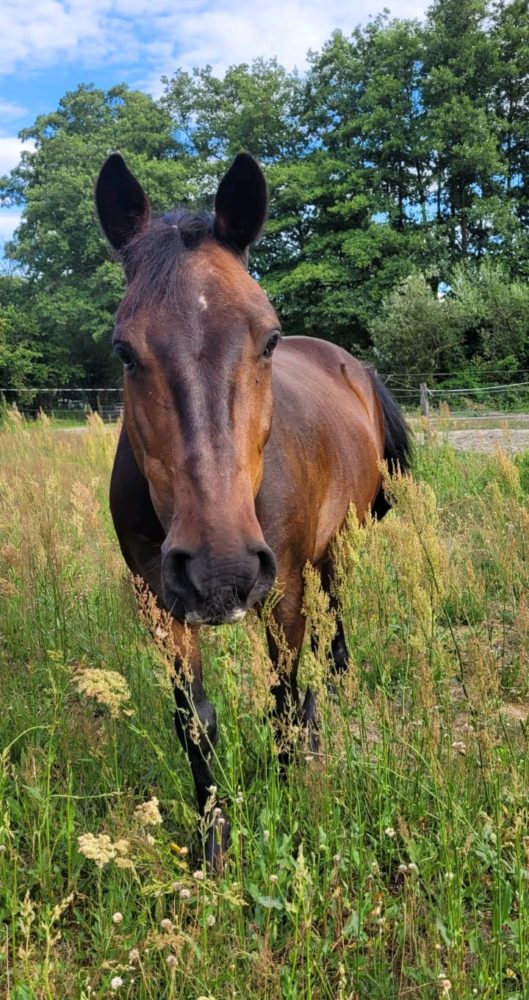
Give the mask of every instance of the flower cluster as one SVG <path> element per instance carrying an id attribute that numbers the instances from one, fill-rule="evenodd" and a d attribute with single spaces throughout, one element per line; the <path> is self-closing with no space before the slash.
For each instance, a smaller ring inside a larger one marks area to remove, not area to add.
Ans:
<path id="1" fill-rule="evenodd" d="M 87 858 L 95 862 L 97 866 L 101 869 L 112 860 L 116 859 L 116 864 L 120 861 L 127 862 L 131 861 L 126 857 L 129 851 L 129 842 L 122 838 L 113 843 L 111 839 L 107 834 L 101 834 L 95 835 L 91 833 L 86 833 L 78 836 L 78 846 L 79 852 Z M 130 867 L 130 864 L 120 865 L 118 867 Z"/>
<path id="2" fill-rule="evenodd" d="M 134 812 L 135 821 L 142 826 L 152 826 L 161 825 L 163 821 L 159 808 L 159 799 L 153 796 L 150 800 L 137 806 Z"/>
<path id="3" fill-rule="evenodd" d="M 124 709 L 131 697 L 127 682 L 123 676 L 115 671 L 86 667 L 81 665 L 75 676 L 75 684 L 81 693 L 93 699 L 109 708 L 112 718 L 117 719 L 123 714 L 131 714 L 129 709 Z"/>

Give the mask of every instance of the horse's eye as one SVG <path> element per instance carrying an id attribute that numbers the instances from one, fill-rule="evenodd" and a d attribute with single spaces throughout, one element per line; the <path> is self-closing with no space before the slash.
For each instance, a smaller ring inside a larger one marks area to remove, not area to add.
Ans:
<path id="1" fill-rule="evenodd" d="M 276 346 L 280 338 L 280 333 L 276 330 L 269 338 L 263 352 L 263 357 L 267 358 L 271 357 Z"/>
<path id="2" fill-rule="evenodd" d="M 122 362 L 126 370 L 131 371 L 138 365 L 131 348 L 126 344 L 122 342 L 117 342 L 114 347 L 115 352 Z"/>

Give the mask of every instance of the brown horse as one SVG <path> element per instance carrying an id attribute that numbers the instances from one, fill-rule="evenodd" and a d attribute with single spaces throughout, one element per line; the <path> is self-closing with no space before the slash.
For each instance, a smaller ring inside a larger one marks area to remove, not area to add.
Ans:
<path id="1" fill-rule="evenodd" d="M 239 622 L 250 607 L 259 607 L 277 577 L 282 597 L 274 608 L 275 626 L 269 630 L 270 657 L 277 664 L 280 652 L 272 634 L 281 634 L 291 653 L 289 676 L 282 675 L 274 691 L 278 722 L 294 709 L 316 739 L 315 701 L 309 689 L 300 708 L 295 678 L 306 625 L 302 614 L 304 565 L 308 562 L 320 569 L 327 590 L 332 580 L 331 544 L 353 502 L 361 521 L 370 508 L 380 518 L 389 507 L 381 487 L 380 459 L 406 470 L 409 457 L 409 433 L 395 402 L 375 374 L 339 347 L 316 338 L 281 337 L 279 320 L 264 291 L 247 272 L 248 249 L 261 232 L 267 212 L 267 187 L 259 165 L 247 154 L 239 154 L 218 187 L 213 216 L 198 216 L 180 210 L 152 222 L 147 196 L 118 153 L 106 159 L 95 189 L 101 227 L 121 259 L 129 285 L 119 308 L 112 342 L 124 366 L 124 426 L 119 441 L 111 483 L 111 511 L 123 555 L 131 571 L 144 579 L 162 606 L 171 613 L 177 655 L 175 666 L 176 730 L 191 764 L 200 813 L 210 813 L 212 775 L 210 757 L 216 738 L 216 714 L 203 688 L 199 642 L 200 626 Z M 214 865 L 227 844 L 229 824 L 218 808 L 204 818 L 210 823 L 206 846 L 207 859 Z M 347 667 L 347 652 L 341 622 L 332 645 L 332 665 L 337 671 Z"/>

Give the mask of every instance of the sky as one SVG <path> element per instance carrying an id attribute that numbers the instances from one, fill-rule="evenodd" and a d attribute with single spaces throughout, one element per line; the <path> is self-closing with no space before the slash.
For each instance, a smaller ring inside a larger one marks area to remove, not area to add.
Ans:
<path id="1" fill-rule="evenodd" d="M 275 55 L 286 68 L 304 70 L 308 49 L 319 50 L 335 29 L 342 29 L 346 34 L 388 6 L 393 17 L 422 17 L 427 4 L 424 0 L 257 0 L 254 5 L 236 0 L 22 0 L 0 0 L 0 177 L 17 165 L 22 145 L 18 137 L 19 130 L 32 124 L 38 114 L 52 112 L 65 92 L 83 82 L 106 88 L 121 82 L 157 95 L 161 92 L 160 78 L 180 68 L 188 69 L 209 64 L 220 74 L 230 65 Z M 10 237 L 20 218 L 14 208 L 0 208 L 0 244 Z"/>

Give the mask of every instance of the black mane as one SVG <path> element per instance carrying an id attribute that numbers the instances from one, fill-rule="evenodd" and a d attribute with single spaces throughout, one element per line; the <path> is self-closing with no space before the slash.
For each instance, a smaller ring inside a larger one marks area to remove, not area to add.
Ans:
<path id="1" fill-rule="evenodd" d="M 195 249 L 208 239 L 215 238 L 214 225 L 214 215 L 209 213 L 195 214 L 184 209 L 176 209 L 153 221 L 148 228 L 137 233 L 121 251 L 120 258 L 129 281 L 129 287 L 125 302 L 127 311 L 134 311 L 139 304 L 158 303 L 174 298 L 178 279 L 178 264 L 186 253 Z"/>

